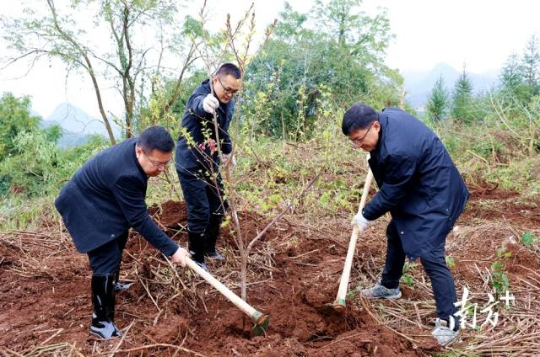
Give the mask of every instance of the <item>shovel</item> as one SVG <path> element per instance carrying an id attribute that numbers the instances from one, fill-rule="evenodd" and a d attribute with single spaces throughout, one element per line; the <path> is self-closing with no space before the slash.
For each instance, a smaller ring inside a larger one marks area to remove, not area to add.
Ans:
<path id="1" fill-rule="evenodd" d="M 242 311 L 250 317 L 254 325 L 250 333 L 250 337 L 260 336 L 264 335 L 269 325 L 269 315 L 260 312 L 256 310 L 229 289 L 210 274 L 199 266 L 199 265 L 189 258 L 186 258 L 186 264 L 190 269 L 194 271 L 227 298 L 231 302 Z"/>
<path id="2" fill-rule="evenodd" d="M 336 313 L 340 314 L 343 313 L 346 307 L 346 297 L 351 269 L 358 237 L 359 233 L 359 229 L 357 225 L 354 225 L 343 270 L 338 292 L 337 297 L 334 303 L 329 303 L 324 305 L 319 308 L 320 312 L 327 314 Z M 369 169 L 365 182 L 358 212 L 362 211 L 365 205 L 371 184 L 373 177 L 371 170 Z"/>

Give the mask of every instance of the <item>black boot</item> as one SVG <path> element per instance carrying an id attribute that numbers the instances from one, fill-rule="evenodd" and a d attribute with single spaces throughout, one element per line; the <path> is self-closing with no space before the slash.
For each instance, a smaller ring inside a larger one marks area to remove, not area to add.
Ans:
<path id="1" fill-rule="evenodd" d="M 92 276 L 92 281 L 91 285 L 92 289 L 92 300 L 93 304 L 92 323 L 90 328 L 90 332 L 105 340 L 111 339 L 113 337 L 119 337 L 123 335 L 121 333 L 114 323 L 115 303 L 115 292 L 114 287 L 116 278 L 116 274 L 108 274 L 106 275 L 96 275 Z"/>
<path id="2" fill-rule="evenodd" d="M 189 242 L 188 243 L 188 248 L 191 255 L 191 259 L 197 263 L 200 267 L 207 271 L 209 271 L 205 263 L 204 257 L 205 247 L 205 236 L 204 232 L 198 232 L 188 231 Z"/>
<path id="3" fill-rule="evenodd" d="M 224 261 L 225 259 L 216 249 L 216 243 L 219 232 L 222 219 L 223 215 L 212 215 L 210 218 L 209 223 L 205 232 L 205 256 L 211 259 L 219 261 Z"/>

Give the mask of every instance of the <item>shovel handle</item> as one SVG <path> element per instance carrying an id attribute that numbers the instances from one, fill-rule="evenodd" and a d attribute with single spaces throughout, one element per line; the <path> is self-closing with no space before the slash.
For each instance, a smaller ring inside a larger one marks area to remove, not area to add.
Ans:
<path id="1" fill-rule="evenodd" d="M 358 213 L 362 212 L 362 211 L 365 206 L 370 189 L 373 178 L 373 174 L 371 170 L 372 169 L 368 169 L 368 173 L 366 177 L 366 180 L 364 184 L 363 191 L 361 198 L 361 200 L 359 206 Z"/>
<path id="2" fill-rule="evenodd" d="M 252 320 L 255 324 L 258 324 L 258 321 L 265 315 L 255 309 L 215 278 L 209 273 L 203 269 L 196 263 L 190 258 L 186 258 L 186 265 L 216 289 L 228 299 L 232 303 L 242 311 L 246 314 L 250 316 Z"/>
<path id="3" fill-rule="evenodd" d="M 345 306 L 345 301 L 348 288 L 348 284 L 358 236 L 360 232 L 358 226 L 354 225 L 343 270 L 341 279 L 336 300 L 334 304 L 334 309 L 337 311 L 343 311 Z M 365 182 L 361 199 L 358 212 L 362 211 L 365 205 L 370 188 L 373 179 L 373 175 L 371 169 L 369 169 Z"/>

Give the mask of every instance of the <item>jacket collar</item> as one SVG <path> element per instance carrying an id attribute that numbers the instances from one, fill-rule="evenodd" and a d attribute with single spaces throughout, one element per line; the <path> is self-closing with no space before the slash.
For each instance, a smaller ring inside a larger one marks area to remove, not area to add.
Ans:
<path id="1" fill-rule="evenodd" d="M 378 120 L 380 124 L 381 130 L 380 128 L 377 144 L 374 150 L 370 153 L 371 155 L 372 156 L 379 157 L 385 136 L 385 133 L 387 126 L 388 121 L 386 116 L 381 112 L 381 113 L 378 113 Z"/>

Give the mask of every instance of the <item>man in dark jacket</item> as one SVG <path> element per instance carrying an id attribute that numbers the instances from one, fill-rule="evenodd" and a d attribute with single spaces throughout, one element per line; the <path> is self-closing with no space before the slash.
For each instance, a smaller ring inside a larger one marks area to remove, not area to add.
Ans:
<path id="1" fill-rule="evenodd" d="M 232 155 L 232 144 L 228 131 L 233 114 L 235 103 L 233 97 L 241 87 L 241 72 L 236 65 L 229 63 L 224 63 L 209 80 L 205 80 L 193 93 L 187 103 L 176 153 L 176 167 L 187 208 L 188 220 L 189 250 L 194 261 L 206 270 L 205 257 L 222 261 L 223 257 L 216 249 L 216 242 L 223 216 L 227 207 L 227 203 L 224 197 L 222 180 L 219 170 L 220 150 L 225 164 L 234 163 L 234 159 Z M 215 115 L 217 120 L 217 132 L 213 120 Z"/>
<path id="2" fill-rule="evenodd" d="M 358 225 L 361 230 L 387 212 L 391 213 L 392 219 L 387 228 L 387 254 L 381 281 L 373 287 L 362 291 L 364 297 L 394 299 L 402 297 L 398 286 L 406 257 L 412 260 L 419 258 L 431 281 L 437 309 L 436 327 L 432 332 L 442 346 L 455 340 L 459 326 L 452 315 L 457 311 L 454 304 L 457 300 L 453 277 L 445 262 L 445 243 L 447 235 L 464 209 L 468 196 L 468 191 L 459 173 L 439 138 L 420 121 L 402 110 L 389 108 L 378 113 L 366 104 L 355 104 L 344 115 L 342 126 L 343 133 L 349 137 L 356 148 L 360 148 L 370 153 L 369 164 L 379 188 L 378 194 L 355 216 L 352 223 Z"/>
<path id="3" fill-rule="evenodd" d="M 78 170 L 69 182 L 64 186 L 55 202 L 55 206 L 61 215 L 78 251 L 82 253 L 87 253 L 93 273 L 91 283 L 93 310 L 90 332 L 103 339 L 107 339 L 122 335 L 114 323 L 115 297 L 115 287 L 123 287 L 118 281 L 122 253 L 128 237 L 129 227 L 133 228 L 171 260 L 184 266 L 188 252 L 180 247 L 155 225 L 148 213 L 145 201 L 148 177 L 158 175 L 165 170 L 171 159 L 174 146 L 174 141 L 166 129 L 155 125 L 143 131 L 139 137 L 128 139 L 99 153 Z"/>

